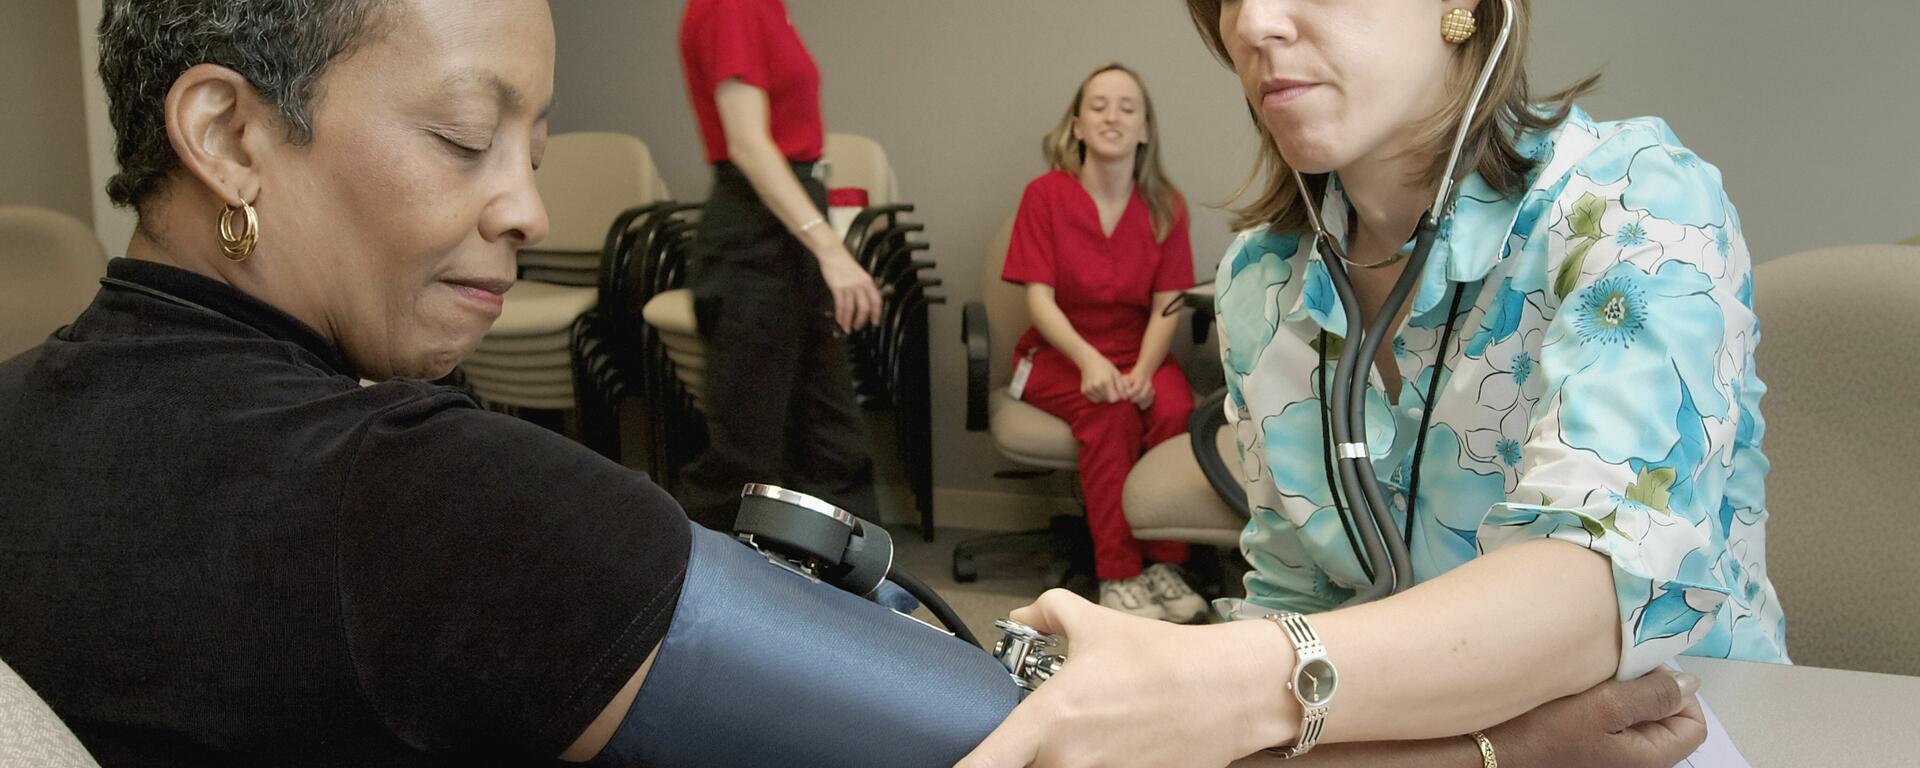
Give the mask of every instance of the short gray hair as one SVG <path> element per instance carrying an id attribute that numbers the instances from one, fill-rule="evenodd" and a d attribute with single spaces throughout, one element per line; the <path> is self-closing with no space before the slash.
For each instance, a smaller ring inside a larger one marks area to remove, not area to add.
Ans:
<path id="1" fill-rule="evenodd" d="M 117 205 L 141 208 L 159 189 L 161 180 L 179 164 L 166 133 L 164 102 L 174 82 L 187 69 L 206 62 L 226 67 L 245 77 L 259 97 L 277 107 L 286 124 L 289 141 L 301 145 L 312 140 L 310 109 L 319 81 L 331 63 L 363 43 L 372 32 L 375 11 L 389 0 L 107 0 L 99 29 L 100 69 L 116 139 L 117 174 L 107 184 L 108 195 Z"/>

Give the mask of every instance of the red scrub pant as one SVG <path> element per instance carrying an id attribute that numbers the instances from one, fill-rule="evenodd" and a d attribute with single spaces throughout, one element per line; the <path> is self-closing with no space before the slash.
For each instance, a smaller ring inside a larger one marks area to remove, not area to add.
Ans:
<path id="1" fill-rule="evenodd" d="M 1141 542 L 1134 538 L 1123 510 L 1122 493 L 1127 475 L 1146 450 L 1184 431 L 1195 403 L 1183 371 L 1171 357 L 1153 374 L 1154 403 L 1144 412 L 1128 400 L 1097 405 L 1081 393 L 1081 374 L 1077 366 L 1057 349 L 1048 348 L 1037 353 L 1021 399 L 1067 422 L 1080 445 L 1078 460 L 1090 532 L 1094 547 L 1096 577 L 1101 580 L 1129 579 L 1142 573 L 1142 555 L 1156 562 L 1179 564 L 1188 559 L 1188 546 L 1182 542 L 1161 541 Z M 1113 361 L 1123 373 L 1131 369 L 1132 358 Z"/>

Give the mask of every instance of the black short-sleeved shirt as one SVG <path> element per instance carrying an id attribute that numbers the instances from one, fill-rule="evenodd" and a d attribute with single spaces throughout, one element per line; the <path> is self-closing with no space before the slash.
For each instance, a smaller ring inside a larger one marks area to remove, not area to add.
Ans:
<path id="1" fill-rule="evenodd" d="M 123 258 L 110 263 L 106 285 L 82 316 L 35 349 L 0 365 L 0 655 L 40 693 L 105 765 L 417 765 L 519 758 L 542 763 L 563 751 L 631 676 L 667 630 L 687 560 L 688 525 L 679 505 L 646 478 L 544 429 L 481 409 L 457 390 L 409 380 L 363 387 L 336 349 L 310 328 L 235 289 L 183 270 Z"/>

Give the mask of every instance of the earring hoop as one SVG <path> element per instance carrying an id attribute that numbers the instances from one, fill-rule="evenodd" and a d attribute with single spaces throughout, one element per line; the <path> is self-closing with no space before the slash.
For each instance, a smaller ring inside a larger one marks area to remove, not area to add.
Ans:
<path id="1" fill-rule="evenodd" d="M 250 203 L 243 202 L 240 207 L 224 206 L 220 216 L 218 229 L 223 253 L 231 262 L 244 262 L 251 254 L 257 244 L 259 232 L 259 224 L 256 211 Z M 244 218 L 244 227 L 237 235 L 233 230 L 233 217 L 234 213 L 242 213 Z"/>
<path id="2" fill-rule="evenodd" d="M 1456 8 L 1448 11 L 1443 17 L 1441 31 L 1443 40 L 1450 44 L 1458 44 L 1463 43 L 1472 37 L 1477 29 L 1477 21 L 1473 12 L 1463 8 Z"/>

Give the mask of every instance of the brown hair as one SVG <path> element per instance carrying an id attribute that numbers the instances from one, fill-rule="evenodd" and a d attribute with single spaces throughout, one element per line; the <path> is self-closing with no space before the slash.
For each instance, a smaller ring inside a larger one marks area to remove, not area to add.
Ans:
<path id="1" fill-rule="evenodd" d="M 1148 207 L 1156 240 L 1163 242 L 1184 204 L 1178 189 L 1167 179 L 1159 158 L 1158 147 L 1160 138 L 1156 114 L 1142 78 L 1131 69 L 1117 62 L 1110 62 L 1093 71 L 1081 82 L 1058 125 L 1043 138 L 1043 154 L 1051 167 L 1077 176 L 1084 162 L 1085 145 L 1073 135 L 1073 124 L 1077 118 L 1087 84 L 1096 77 L 1109 71 L 1120 71 L 1131 77 L 1140 88 L 1149 141 L 1137 147 L 1132 175 L 1135 187 Z"/>
<path id="2" fill-rule="evenodd" d="M 1575 99 L 1592 89 L 1600 77 L 1595 74 L 1559 92 L 1536 98 L 1530 89 L 1525 69 L 1531 12 L 1529 0 L 1513 0 L 1512 33 L 1501 62 L 1495 67 L 1461 155 L 1491 188 L 1507 194 L 1518 190 L 1535 163 L 1517 150 L 1516 143 L 1523 133 L 1552 129 L 1569 116 Z M 1446 156 L 1478 75 L 1497 39 L 1500 0 L 1480 0 L 1476 11 L 1482 32 L 1460 45 L 1450 75 L 1451 99 L 1432 117 L 1407 152 L 1434 158 L 1419 181 L 1434 185 L 1445 172 Z M 1266 185 L 1255 202 L 1234 210 L 1233 228 L 1243 229 L 1265 224 L 1279 231 L 1300 231 L 1309 225 L 1289 168 L 1264 124 L 1248 106 L 1261 142 L 1259 162 L 1233 197 L 1241 197 L 1263 173 Z M 1186 0 L 1192 20 L 1219 62 L 1232 66 L 1219 26 L 1221 0 Z"/>

